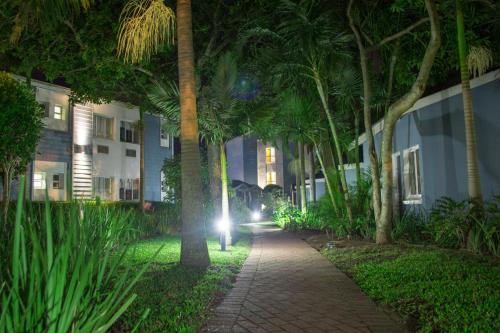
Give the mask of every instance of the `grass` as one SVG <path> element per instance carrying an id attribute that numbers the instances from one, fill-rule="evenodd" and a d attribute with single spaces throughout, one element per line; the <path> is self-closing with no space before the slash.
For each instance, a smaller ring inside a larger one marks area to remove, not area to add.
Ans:
<path id="1" fill-rule="evenodd" d="M 231 286 L 232 281 L 235 277 L 249 253 L 251 243 L 250 230 L 241 226 L 236 244 L 229 251 L 221 252 L 218 240 L 214 237 L 207 239 L 212 266 L 206 271 L 184 268 L 178 265 L 180 254 L 180 236 L 164 236 L 157 238 L 139 241 L 131 250 L 126 258 L 127 266 L 137 268 L 150 260 L 159 247 L 164 246 L 147 271 L 135 287 L 134 292 L 139 296 L 128 311 L 120 318 L 120 322 L 115 327 L 115 331 L 130 331 L 141 317 L 145 309 L 150 308 L 149 316 L 143 321 L 138 329 L 139 332 L 197 332 L 207 319 L 209 306 L 224 294 Z"/>
<path id="2" fill-rule="evenodd" d="M 500 262 L 496 259 L 474 255 L 460 251 L 447 250 L 430 247 L 403 245 L 380 246 L 370 245 L 368 246 L 328 250 L 322 252 L 326 256 L 342 270 L 352 277 L 367 294 L 377 301 L 394 307 L 407 321 L 411 330 L 422 332 L 500 332 Z"/>

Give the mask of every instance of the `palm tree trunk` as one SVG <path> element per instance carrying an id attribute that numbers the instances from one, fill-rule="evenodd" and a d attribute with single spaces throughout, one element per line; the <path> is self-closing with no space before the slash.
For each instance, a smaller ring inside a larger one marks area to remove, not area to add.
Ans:
<path id="1" fill-rule="evenodd" d="M 221 165 L 220 152 L 219 145 L 213 143 L 209 143 L 207 152 L 208 158 L 208 167 L 210 182 L 210 187 L 211 197 L 213 205 L 214 211 L 214 216 L 215 220 L 219 220 L 222 216 L 222 191 L 221 186 L 222 182 L 221 175 Z"/>
<path id="2" fill-rule="evenodd" d="M 331 181 L 329 178 L 328 174 L 327 169 L 324 162 L 320 152 L 316 144 L 315 146 L 315 151 L 322 170 L 325 180 L 325 184 L 327 188 L 328 193 L 331 200 L 332 205 L 336 214 L 338 215 L 338 209 L 337 204 L 335 200 L 334 193 L 332 188 Z"/>
<path id="3" fill-rule="evenodd" d="M 140 138 L 140 181 L 139 198 L 141 210 L 144 211 L 145 207 L 144 187 L 144 158 L 145 154 L 144 150 L 145 146 L 144 140 L 145 136 L 144 130 L 145 132 L 144 125 L 144 107 L 140 105 L 139 110 L 140 118 L 139 122 Z"/>
<path id="4" fill-rule="evenodd" d="M 315 204 L 317 200 L 316 195 L 316 189 L 315 168 L 315 163 L 314 152 L 312 146 L 313 145 L 309 145 L 309 173 L 310 187 L 310 191 L 311 201 Z"/>
<path id="5" fill-rule="evenodd" d="M 182 178 L 181 182 L 182 190 L 182 218 L 181 265 L 206 269 L 210 264 L 210 260 L 205 235 L 205 229 L 203 217 L 202 192 L 200 169 L 199 137 L 198 128 L 195 82 L 194 57 L 192 29 L 191 0 L 177 0 L 177 7 L 178 64 L 181 120 L 181 158 Z"/>
<path id="6" fill-rule="evenodd" d="M 327 95 L 324 90 L 319 74 L 315 73 L 315 79 L 316 85 L 324 110 L 326 114 L 334 143 L 338 161 L 340 168 L 340 178 L 343 192 L 344 196 L 344 202 L 348 218 L 351 225 L 352 225 L 353 221 L 352 211 L 351 207 L 349 191 L 347 184 L 345 173 L 345 167 L 343 161 L 342 153 L 335 124 L 332 115 L 330 111 L 326 97 Z"/>
<path id="7" fill-rule="evenodd" d="M 301 210 L 304 214 L 307 210 L 306 196 L 305 179 L 305 166 L 304 149 L 304 145 L 303 143 L 299 141 L 298 143 L 299 157 L 299 166 L 300 188 L 300 192 Z"/>
<path id="8" fill-rule="evenodd" d="M 466 146 L 467 166 L 468 190 L 469 198 L 474 201 L 480 204 L 482 201 L 482 195 L 478 168 L 476 142 L 476 138 L 472 100 L 468 68 L 466 61 L 467 46 L 466 44 L 464 22 L 461 0 L 456 0 L 456 9 L 457 31 L 459 57 L 461 80 L 464 111 L 465 136 Z"/>
<path id="9" fill-rule="evenodd" d="M 222 197 L 221 195 L 222 219 L 225 220 L 230 221 L 229 206 L 228 182 L 227 171 L 227 162 L 225 150 L 224 143 L 221 143 L 219 147 L 220 155 L 221 179 Z M 231 244 L 231 237 L 230 228 L 227 229 L 225 235 L 225 240 L 227 244 Z"/>
<path id="10" fill-rule="evenodd" d="M 384 126 L 381 151 L 383 184 L 382 185 L 382 203 L 380 219 L 377 223 L 376 240 L 377 244 L 386 244 L 391 242 L 390 236 L 392 212 L 392 191 L 393 181 L 392 158 L 392 142 L 394 129 L 397 121 L 405 112 L 409 110 L 422 95 L 424 93 L 426 86 L 435 57 L 439 49 L 441 41 L 440 36 L 439 18 L 433 0 L 425 0 L 426 8 L 430 19 L 431 27 L 431 37 L 422 61 L 418 75 L 410 90 L 398 100 L 391 105 L 384 119 Z"/>

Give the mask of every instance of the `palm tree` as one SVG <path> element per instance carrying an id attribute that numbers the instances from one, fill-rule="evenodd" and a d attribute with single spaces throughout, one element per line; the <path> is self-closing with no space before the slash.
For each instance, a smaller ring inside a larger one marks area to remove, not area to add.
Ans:
<path id="1" fill-rule="evenodd" d="M 492 63 L 492 56 L 488 49 L 480 47 L 472 48 L 467 58 L 467 44 L 465 36 L 465 31 L 464 18 L 461 0 L 456 0 L 456 12 L 457 34 L 459 60 L 462 90 L 462 95 L 464 112 L 465 135 L 467 163 L 468 193 L 470 199 L 478 204 L 482 204 L 482 195 L 478 168 L 476 142 L 476 137 L 472 104 L 472 98 L 469 77 L 469 70 L 482 75 Z"/>
<path id="2" fill-rule="evenodd" d="M 221 196 L 220 200 L 221 216 L 216 216 L 224 221 L 229 221 L 229 197 L 227 171 L 227 162 L 225 150 L 225 142 L 241 133 L 238 125 L 243 116 L 238 98 L 234 91 L 237 75 L 236 61 L 231 53 L 227 52 L 219 58 L 214 76 L 209 85 L 201 91 L 199 101 L 200 110 L 198 119 L 200 136 L 207 141 L 211 155 L 219 154 L 210 157 L 216 166 L 211 177 L 220 180 Z M 159 85 L 148 95 L 150 100 L 162 113 L 167 118 L 169 126 L 166 130 L 175 135 L 179 129 L 179 115 L 178 92 L 176 85 L 171 83 L 166 89 Z M 224 242 L 230 242 L 230 234 L 229 229 L 225 234 Z"/>
<path id="3" fill-rule="evenodd" d="M 177 26 L 178 60 L 180 103 L 180 124 L 182 187 L 182 219 L 183 223 L 181 249 L 181 265 L 206 268 L 210 263 L 204 225 L 202 218 L 203 214 L 200 168 L 199 138 L 198 129 L 192 31 L 191 0 L 177 0 Z M 118 39 L 118 53 L 126 61 L 134 63 L 148 59 L 165 44 L 173 44 L 175 35 L 174 23 L 175 15 L 173 11 L 164 4 L 163 0 L 130 0 L 125 6 L 122 12 L 120 29 Z"/>

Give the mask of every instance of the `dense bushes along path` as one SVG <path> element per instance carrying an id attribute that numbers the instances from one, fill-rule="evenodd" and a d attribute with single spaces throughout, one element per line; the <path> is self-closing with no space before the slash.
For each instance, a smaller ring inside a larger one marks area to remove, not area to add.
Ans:
<path id="1" fill-rule="evenodd" d="M 399 325 L 386 313 L 380 310 L 345 274 L 341 272 L 325 258 L 303 241 L 278 228 L 263 224 L 253 225 L 254 241 L 251 252 L 238 276 L 234 287 L 221 304 L 215 309 L 215 313 L 206 330 L 210 332 L 382 332 L 405 332 L 404 328 Z"/>

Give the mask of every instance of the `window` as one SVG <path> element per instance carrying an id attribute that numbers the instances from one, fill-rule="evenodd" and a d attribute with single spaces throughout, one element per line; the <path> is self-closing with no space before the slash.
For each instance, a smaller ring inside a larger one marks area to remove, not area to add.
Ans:
<path id="1" fill-rule="evenodd" d="M 97 153 L 102 154 L 109 154 L 109 147 L 104 145 L 97 145 Z"/>
<path id="2" fill-rule="evenodd" d="M 101 197 L 106 198 L 110 198 L 112 197 L 113 189 L 113 180 L 112 178 L 100 177 L 94 177 L 94 194 Z"/>
<path id="3" fill-rule="evenodd" d="M 91 155 L 92 153 L 92 146 L 90 145 L 82 145 L 74 144 L 74 153 L 77 154 L 83 153 L 84 154 Z"/>
<path id="4" fill-rule="evenodd" d="M 54 108 L 54 113 L 53 118 L 56 119 L 60 120 L 64 120 L 64 109 L 59 105 L 55 105 Z"/>
<path id="5" fill-rule="evenodd" d="M 136 150 L 132 149 L 126 149 L 126 156 L 129 157 L 136 157 Z"/>
<path id="6" fill-rule="evenodd" d="M 132 195 L 132 199 L 134 200 L 138 200 L 139 198 L 139 179 L 134 179 L 133 182 Z"/>
<path id="7" fill-rule="evenodd" d="M 275 148 L 273 147 L 267 147 L 266 150 L 266 163 L 269 164 L 275 163 Z"/>
<path id="8" fill-rule="evenodd" d="M 46 187 L 46 173 L 44 172 L 35 172 L 33 176 L 33 188 L 36 189 L 45 189 Z"/>
<path id="9" fill-rule="evenodd" d="M 50 106 L 48 102 L 43 102 L 39 104 L 41 108 L 42 108 L 44 113 L 44 117 L 47 117 L 47 119 L 50 115 Z"/>
<path id="10" fill-rule="evenodd" d="M 267 185 L 274 184 L 276 184 L 276 172 L 272 171 L 268 171 L 266 175 L 267 181 Z"/>
<path id="11" fill-rule="evenodd" d="M 55 189 L 63 190 L 64 188 L 64 174 L 62 173 L 58 174 L 54 174 L 52 178 L 52 188 Z"/>
<path id="12" fill-rule="evenodd" d="M 137 200 L 139 197 L 139 179 L 120 179 L 119 199 L 122 200 Z"/>
<path id="13" fill-rule="evenodd" d="M 160 119 L 160 146 L 169 148 L 169 145 L 170 137 L 166 130 L 165 126 L 166 124 L 166 120 L 162 119 Z"/>
<path id="14" fill-rule="evenodd" d="M 113 139 L 113 118 L 109 118 L 98 115 L 94 115 L 94 137 L 96 137 L 108 139 Z"/>
<path id="15" fill-rule="evenodd" d="M 138 132 L 136 128 L 133 123 L 125 121 L 121 121 L 120 130 L 120 142 L 138 143 L 139 141 Z"/>
<path id="16" fill-rule="evenodd" d="M 421 193 L 420 170 L 420 166 L 419 147 L 415 146 L 404 151 L 404 188 L 405 192 L 404 195 L 406 201 L 420 200 L 422 192 Z"/>

